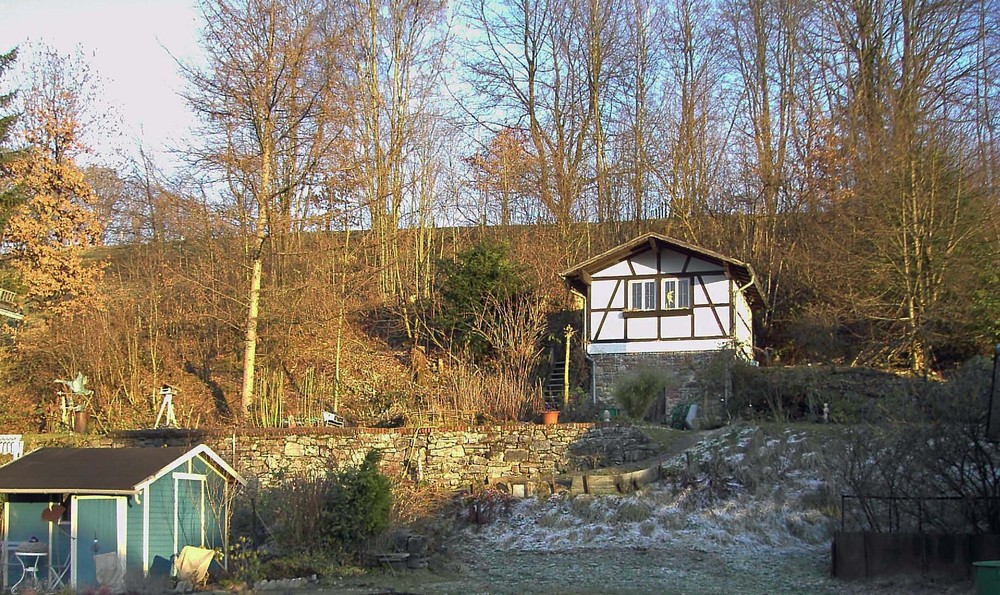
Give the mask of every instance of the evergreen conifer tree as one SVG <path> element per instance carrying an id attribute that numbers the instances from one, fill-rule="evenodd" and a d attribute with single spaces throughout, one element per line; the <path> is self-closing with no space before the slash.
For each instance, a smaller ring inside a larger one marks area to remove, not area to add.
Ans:
<path id="1" fill-rule="evenodd" d="M 4 76 L 16 59 L 17 53 L 16 48 L 0 55 L 0 234 L 2 234 L 11 213 L 16 206 L 25 199 L 22 193 L 17 192 L 17 188 L 13 181 L 14 177 L 10 170 L 10 166 L 18 156 L 20 151 L 12 146 L 11 135 L 18 115 L 10 110 L 15 96 L 15 91 L 5 91 L 2 86 Z"/>

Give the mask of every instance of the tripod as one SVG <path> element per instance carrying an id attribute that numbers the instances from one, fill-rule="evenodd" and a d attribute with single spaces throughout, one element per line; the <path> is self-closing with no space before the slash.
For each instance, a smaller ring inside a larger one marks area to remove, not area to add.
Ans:
<path id="1" fill-rule="evenodd" d="M 154 425 L 154 429 L 160 427 L 161 419 L 164 421 L 164 427 L 168 427 L 172 428 L 177 427 L 177 422 L 174 411 L 172 400 L 176 390 L 169 385 L 163 385 L 159 393 L 162 399 L 161 403 Z"/>

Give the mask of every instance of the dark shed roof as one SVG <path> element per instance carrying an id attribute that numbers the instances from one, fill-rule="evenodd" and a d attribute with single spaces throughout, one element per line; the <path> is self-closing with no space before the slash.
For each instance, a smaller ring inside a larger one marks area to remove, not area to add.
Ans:
<path id="1" fill-rule="evenodd" d="M 243 480 L 207 447 L 200 446 L 195 448 L 185 447 L 141 448 L 41 448 L 0 468 L 0 493 L 125 494 L 136 493 L 143 483 L 154 478 L 159 473 L 197 454 L 209 454 L 209 458 L 223 467 L 222 471 L 238 481 Z"/>
<path id="2" fill-rule="evenodd" d="M 665 247 L 682 253 L 694 255 L 717 263 L 725 268 L 731 277 L 741 284 L 752 304 L 763 306 L 767 304 L 755 273 L 750 265 L 722 254 L 656 233 L 649 232 L 595 256 L 558 274 L 577 292 L 585 296 L 587 286 L 591 283 L 591 274 L 645 250 Z"/>

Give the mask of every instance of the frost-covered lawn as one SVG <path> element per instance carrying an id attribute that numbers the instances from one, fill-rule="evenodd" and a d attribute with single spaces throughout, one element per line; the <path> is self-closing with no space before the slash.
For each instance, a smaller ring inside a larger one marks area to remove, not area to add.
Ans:
<path id="1" fill-rule="evenodd" d="M 839 491 L 826 451 L 838 447 L 825 432 L 814 435 L 806 429 L 735 427 L 705 434 L 701 442 L 662 463 L 664 479 L 632 495 L 602 497 L 557 495 L 550 498 L 512 501 L 508 513 L 487 526 L 467 526 L 456 533 L 447 545 L 451 562 L 440 566 L 438 571 L 403 572 L 369 576 L 363 581 L 341 585 L 345 592 L 357 592 L 478 593 L 971 593 L 972 583 L 940 582 L 921 577 L 852 583 L 829 578 L 830 547 Z"/>

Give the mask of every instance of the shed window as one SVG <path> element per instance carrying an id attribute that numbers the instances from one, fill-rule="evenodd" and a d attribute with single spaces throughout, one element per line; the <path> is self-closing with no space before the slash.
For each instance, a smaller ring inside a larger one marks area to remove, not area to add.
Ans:
<path id="1" fill-rule="evenodd" d="M 677 278 L 675 279 L 666 279 L 664 282 L 664 289 L 663 293 L 664 297 L 663 308 L 668 310 L 673 309 L 687 309 L 691 307 L 691 286 L 689 278 Z"/>
<path id="2" fill-rule="evenodd" d="M 630 281 L 630 301 L 629 308 L 633 310 L 656 310 L 656 283 L 654 280 Z"/>

